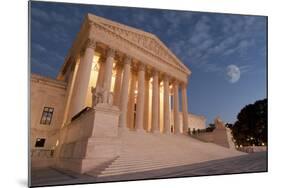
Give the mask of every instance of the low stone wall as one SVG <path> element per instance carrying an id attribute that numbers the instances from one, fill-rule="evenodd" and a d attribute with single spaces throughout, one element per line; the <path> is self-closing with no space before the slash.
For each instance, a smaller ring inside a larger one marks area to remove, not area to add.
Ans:
<path id="1" fill-rule="evenodd" d="M 201 133 L 192 135 L 192 137 L 193 137 L 202 141 L 207 142 L 213 142 L 214 141 L 213 134 L 211 132 L 207 132 L 205 133 Z"/>
<path id="2" fill-rule="evenodd" d="M 239 147 L 238 150 L 243 152 L 250 153 L 262 152 L 267 151 L 267 146 L 247 146 L 243 147 Z"/>
<path id="3" fill-rule="evenodd" d="M 47 167 L 55 165 L 54 150 L 42 149 L 32 149 L 31 152 L 31 167 L 34 168 L 38 168 Z"/>
<path id="4" fill-rule="evenodd" d="M 230 134 L 227 132 L 230 131 L 226 128 L 222 129 L 223 128 L 218 128 L 211 132 L 205 132 L 194 134 L 191 136 L 205 142 L 209 142 L 228 148 L 235 149 L 234 144 L 232 142 L 231 138 L 229 138 Z"/>
<path id="5" fill-rule="evenodd" d="M 119 148 L 120 145 L 118 137 L 118 126 L 117 126 L 119 114 L 119 110 L 115 107 L 109 106 L 106 104 L 98 104 L 95 108 L 86 112 L 73 121 L 63 129 L 61 149 L 60 148 L 59 154 L 58 167 L 71 170 L 79 173 L 83 173 L 91 170 L 99 165 L 107 162 L 118 156 Z"/>

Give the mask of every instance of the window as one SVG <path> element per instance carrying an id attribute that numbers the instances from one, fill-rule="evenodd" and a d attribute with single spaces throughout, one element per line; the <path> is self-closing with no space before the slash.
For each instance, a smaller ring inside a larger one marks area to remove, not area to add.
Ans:
<path id="1" fill-rule="evenodd" d="M 45 142 L 45 138 L 37 138 L 36 140 L 35 147 L 44 147 Z"/>
<path id="2" fill-rule="evenodd" d="M 40 124 L 44 124 L 49 125 L 51 124 L 52 116 L 53 116 L 54 108 L 48 107 L 44 107 L 41 119 Z"/>

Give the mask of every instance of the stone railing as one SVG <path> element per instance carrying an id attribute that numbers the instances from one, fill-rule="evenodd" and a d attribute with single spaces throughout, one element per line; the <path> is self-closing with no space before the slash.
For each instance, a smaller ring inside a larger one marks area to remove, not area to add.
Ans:
<path id="1" fill-rule="evenodd" d="M 42 158 L 40 159 L 45 158 L 53 158 L 54 156 L 54 150 L 50 149 L 32 149 L 31 152 L 31 157 L 34 158 Z"/>

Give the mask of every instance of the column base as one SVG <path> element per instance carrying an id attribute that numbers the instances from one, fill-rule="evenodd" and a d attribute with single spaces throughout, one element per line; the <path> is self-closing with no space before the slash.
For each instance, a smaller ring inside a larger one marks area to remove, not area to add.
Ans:
<path id="1" fill-rule="evenodd" d="M 139 133 L 143 133 L 147 134 L 148 132 L 146 130 L 142 129 L 138 129 L 135 131 Z"/>

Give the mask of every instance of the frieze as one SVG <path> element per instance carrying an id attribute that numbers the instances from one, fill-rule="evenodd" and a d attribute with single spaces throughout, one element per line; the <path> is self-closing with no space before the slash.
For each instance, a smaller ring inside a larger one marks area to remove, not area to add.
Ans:
<path id="1" fill-rule="evenodd" d="M 173 66 L 175 66 L 176 65 L 170 62 L 176 62 L 178 67 L 174 67 L 181 71 L 185 68 L 172 57 L 167 52 L 155 39 L 135 33 L 135 32 L 128 31 L 108 24 L 102 23 L 91 22 L 92 25 L 96 28 L 100 30 L 101 30 L 107 34 L 119 39 L 125 41 L 130 44 L 135 48 L 142 51 L 146 54 L 150 56 L 159 60 L 159 59 Z"/>
<path id="2" fill-rule="evenodd" d="M 170 61 L 174 61 L 174 60 L 166 51 L 162 46 L 158 44 L 158 42 L 154 39 L 147 36 L 142 35 L 123 29 L 104 23 L 100 23 L 104 26 L 111 29 L 112 31 L 121 36 L 126 38 L 131 41 L 132 41 L 138 45 L 139 45 L 147 49 L 157 55 L 165 58 Z"/>

